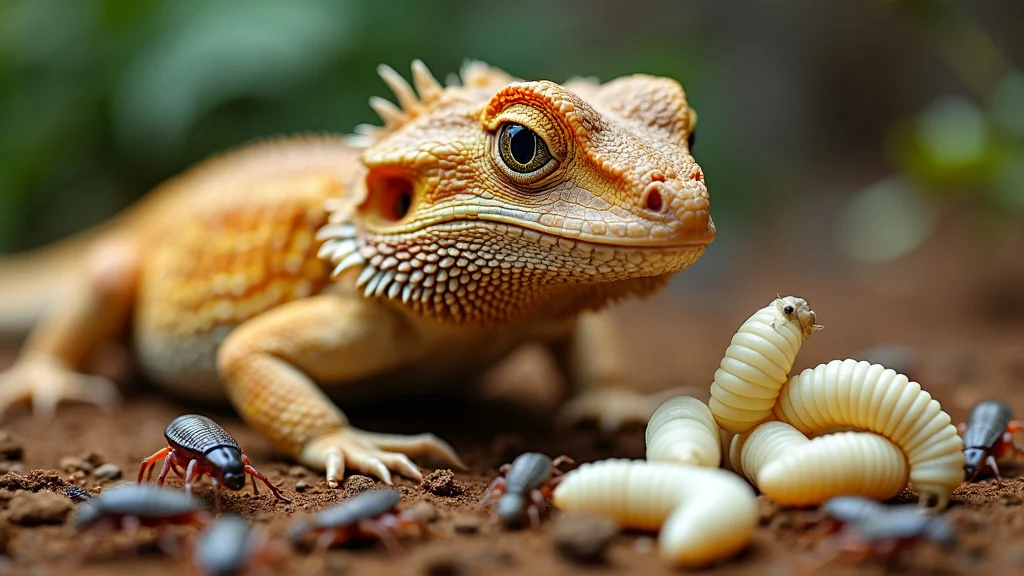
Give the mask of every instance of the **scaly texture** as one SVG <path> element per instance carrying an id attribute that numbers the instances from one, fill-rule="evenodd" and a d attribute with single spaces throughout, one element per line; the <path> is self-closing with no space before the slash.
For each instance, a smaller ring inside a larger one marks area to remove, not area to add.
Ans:
<path id="1" fill-rule="evenodd" d="M 774 411 L 776 417 L 808 435 L 818 434 L 834 428 L 851 426 L 882 435 L 900 447 L 910 466 L 910 480 L 924 504 L 934 497 L 937 508 L 942 509 L 948 505 L 950 495 L 964 480 L 964 454 L 962 442 L 950 418 L 937 401 L 917 383 L 891 369 L 864 361 L 836 360 L 807 369 L 789 379 L 783 387 Z"/>
<path id="2" fill-rule="evenodd" d="M 721 429 L 736 434 L 747 432 L 770 417 L 781 387 L 786 380 L 804 340 L 822 326 L 816 325 L 816 316 L 805 300 L 791 296 L 775 300 L 749 317 L 741 326 L 727 348 L 711 387 L 710 410 Z"/>
<path id="3" fill-rule="evenodd" d="M 599 351 L 617 348 L 614 329 L 591 329 L 609 322 L 606 315 L 589 314 L 587 335 L 576 334 L 577 318 L 629 295 L 650 295 L 702 255 L 716 234 L 704 174 L 688 150 L 696 119 L 679 84 L 671 79 L 634 74 L 605 83 L 525 81 L 476 61 L 465 65 L 459 81 L 443 88 L 420 61 L 415 61 L 411 84 L 386 65 L 378 71 L 397 102 L 376 97 L 369 101 L 384 125 L 358 127 L 353 137 L 305 137 L 263 142 L 214 158 L 166 182 L 123 215 L 65 245 L 0 263 L 0 318 L 21 326 L 29 315 L 43 316 L 14 366 L 0 376 L 0 409 L 29 398 L 44 413 L 66 398 L 113 404 L 113 383 L 80 374 L 97 344 L 121 334 L 128 321 L 140 364 L 150 379 L 179 395 L 211 401 L 228 399 L 247 423 L 283 453 L 324 472 L 335 485 L 348 467 L 390 481 L 391 470 L 419 479 L 421 475 L 408 456 L 435 455 L 458 467 L 453 448 L 430 434 L 402 436 L 359 431 L 330 399 L 413 391 L 472 380 L 524 341 L 546 341 L 579 394 L 576 413 L 610 422 L 607 398 L 623 398 L 629 365 Z M 67 296 L 41 285 L 46 279 L 76 288 Z M 650 398 L 631 398 L 633 406 L 649 406 Z"/>

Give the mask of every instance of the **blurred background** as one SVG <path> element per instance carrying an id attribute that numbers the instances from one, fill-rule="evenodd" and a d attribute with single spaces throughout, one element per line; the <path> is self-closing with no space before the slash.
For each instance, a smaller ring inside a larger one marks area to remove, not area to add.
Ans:
<path id="1" fill-rule="evenodd" d="M 563 80 L 574 75 L 605 79 L 636 72 L 670 76 L 682 82 L 699 117 L 694 154 L 705 170 L 719 236 L 704 258 L 674 281 L 665 301 L 685 302 L 688 295 L 735 288 L 746 295 L 712 305 L 730 311 L 724 333 L 776 293 L 790 291 L 830 305 L 833 322 L 844 313 L 870 324 L 878 307 L 924 302 L 919 319 L 991 313 L 994 320 L 1024 319 L 1024 218 L 1024 2 L 882 1 L 832 3 L 603 0 L 488 2 L 196 0 L 1 0 L 0 5 L 0 253 L 31 248 L 100 222 L 170 175 L 213 153 L 265 136 L 304 132 L 350 132 L 357 123 L 377 121 L 366 102 L 371 95 L 389 95 L 374 68 L 386 62 L 407 76 L 411 59 L 422 58 L 440 79 L 457 71 L 467 58 L 481 59 L 523 78 Z"/>

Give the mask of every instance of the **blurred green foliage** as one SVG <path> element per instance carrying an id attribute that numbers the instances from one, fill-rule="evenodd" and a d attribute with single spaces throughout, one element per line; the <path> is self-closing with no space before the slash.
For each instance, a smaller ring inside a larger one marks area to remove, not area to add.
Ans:
<path id="1" fill-rule="evenodd" d="M 593 33 L 595 16 L 579 9 L 581 3 L 518 2 L 514 11 L 506 3 L 327 0 L 0 0 L 0 252 L 41 244 L 105 219 L 160 181 L 208 155 L 263 137 L 300 132 L 350 132 L 358 122 L 378 122 L 366 102 L 370 95 L 390 96 L 376 75 L 377 64 L 388 63 L 407 76 L 410 60 L 421 57 L 440 79 L 456 71 L 468 57 L 482 59 L 522 77 L 559 79 L 592 74 L 604 79 L 637 71 L 665 74 L 698 86 L 695 52 L 679 48 L 699 39 L 669 35 L 673 28 L 669 20 L 618 40 L 629 50 L 614 49 Z M 706 149 L 716 144 L 710 132 L 700 143 Z M 713 104 L 699 112 L 714 118 Z"/>

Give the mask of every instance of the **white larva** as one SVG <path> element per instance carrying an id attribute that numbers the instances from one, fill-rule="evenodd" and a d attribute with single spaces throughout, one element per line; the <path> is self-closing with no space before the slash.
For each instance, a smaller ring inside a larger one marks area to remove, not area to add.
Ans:
<path id="1" fill-rule="evenodd" d="M 787 506 L 808 506 L 821 504 L 831 498 L 844 495 L 886 500 L 895 497 L 904 489 L 908 480 L 908 466 L 905 456 L 895 444 L 880 435 L 869 432 L 840 432 L 809 439 L 793 426 L 782 422 L 773 421 L 762 424 L 749 433 L 735 437 L 730 448 L 730 456 L 734 470 L 748 478 L 760 491 L 776 503 Z"/>
<path id="2" fill-rule="evenodd" d="M 659 530 L 659 555 L 664 562 L 675 567 L 703 567 L 736 554 L 747 545 L 759 520 L 759 513 L 754 492 L 748 484 L 735 474 L 719 469 L 688 466 L 671 463 L 623 459 L 608 459 L 583 465 L 567 473 L 553 493 L 554 505 L 563 511 L 602 514 L 615 519 L 623 528 L 650 531 Z"/>
<path id="3" fill-rule="evenodd" d="M 813 435 L 848 426 L 880 434 L 898 445 L 910 465 L 910 481 L 919 494 L 921 503 L 926 504 L 934 496 L 937 509 L 944 509 L 948 504 L 950 493 L 964 481 L 964 457 L 962 441 L 948 415 L 941 407 L 919 384 L 892 370 L 870 362 L 848 359 L 833 361 L 805 370 L 789 379 L 782 389 L 774 411 L 775 418 L 792 425 L 804 434 Z"/>
<path id="4" fill-rule="evenodd" d="M 714 376 L 709 404 L 710 410 L 721 428 L 735 434 L 747 432 L 770 417 L 781 387 L 785 383 L 803 341 L 822 326 L 816 325 L 816 316 L 805 300 L 791 296 L 775 300 L 749 317 L 734 335 Z"/>
<path id="5" fill-rule="evenodd" d="M 671 462 L 689 465 L 718 468 L 722 453 L 719 428 L 706 404 L 696 398 L 685 396 L 678 396 L 670 399 L 661 404 L 649 420 L 645 435 L 646 447 L 646 460 L 654 462 Z"/>

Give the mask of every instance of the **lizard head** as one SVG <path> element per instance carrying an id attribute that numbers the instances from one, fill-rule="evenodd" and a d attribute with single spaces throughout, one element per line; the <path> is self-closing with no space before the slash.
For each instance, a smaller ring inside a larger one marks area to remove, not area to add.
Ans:
<path id="1" fill-rule="evenodd" d="M 419 61 L 413 63 L 414 91 L 393 69 L 381 67 L 381 76 L 396 94 L 399 106 L 377 97 L 370 102 L 384 120 L 384 127 L 360 127 L 365 169 L 360 175 L 353 198 L 330 205 L 331 222 L 320 231 L 321 255 L 335 263 L 335 278 L 349 271 L 367 296 L 389 298 L 426 315 L 459 322 L 491 323 L 526 314 L 548 314 L 598 308 L 620 296 L 649 293 L 698 259 L 715 236 L 703 172 L 689 152 L 695 121 L 681 86 L 673 80 L 641 75 L 620 78 L 602 85 L 588 80 L 573 80 L 562 85 L 548 81 L 521 81 L 480 63 L 468 64 L 461 73 L 461 83 L 443 88 Z"/>

